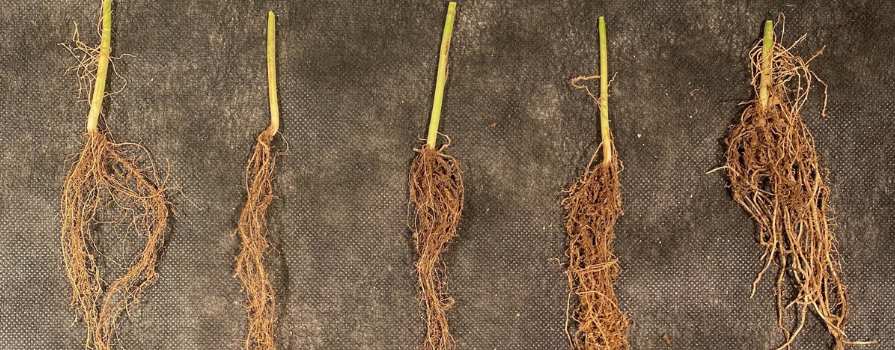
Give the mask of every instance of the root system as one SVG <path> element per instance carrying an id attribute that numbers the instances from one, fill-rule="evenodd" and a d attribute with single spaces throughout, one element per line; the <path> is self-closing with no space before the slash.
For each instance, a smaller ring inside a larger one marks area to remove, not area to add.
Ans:
<path id="1" fill-rule="evenodd" d="M 98 127 L 104 98 L 111 55 L 112 0 L 102 0 L 101 42 L 98 48 L 90 48 L 74 37 L 76 51 L 83 55 L 75 69 L 79 75 L 79 86 L 83 92 L 90 79 L 94 80 L 93 92 L 89 95 L 90 107 L 88 114 L 86 140 L 77 161 L 71 168 L 65 179 L 61 201 L 61 244 L 66 276 L 71 288 L 71 304 L 78 309 L 86 327 L 85 347 L 89 349 L 108 350 L 112 348 L 112 344 L 122 312 L 138 301 L 144 290 L 157 279 L 156 267 L 166 232 L 169 212 L 164 185 L 166 181 L 160 178 L 147 152 L 142 146 L 128 143 L 113 143 Z M 102 275 L 101 270 L 106 267 L 98 261 L 97 244 L 94 235 L 99 224 L 127 222 L 129 228 L 145 239 L 145 244 L 133 262 L 126 266 L 122 276 L 113 279 Z M 101 213 L 108 204 L 112 207 L 112 217 L 108 222 Z"/>
<path id="2" fill-rule="evenodd" d="M 569 259 L 568 272 L 568 284 L 570 291 L 575 297 L 575 304 L 568 317 L 577 324 L 570 338 L 573 349 L 602 350 L 628 349 L 627 330 L 630 322 L 620 309 L 613 285 L 619 276 L 619 266 L 612 249 L 615 222 L 622 213 L 619 177 L 619 163 L 616 156 L 610 162 L 597 164 L 592 160 L 582 176 L 569 189 L 563 204 L 566 214 L 565 228 L 569 239 L 567 254 Z"/>
<path id="3" fill-rule="evenodd" d="M 269 246 L 267 235 L 267 212 L 273 198 L 272 181 L 275 159 L 271 152 L 270 143 L 274 134 L 268 129 L 259 135 L 252 155 L 246 168 L 246 184 L 247 198 L 239 219 L 238 234 L 241 241 L 241 248 L 236 260 L 236 273 L 246 294 L 246 300 L 248 316 L 248 332 L 244 345 L 244 349 L 275 349 L 275 328 L 276 316 L 275 293 L 265 263 L 265 255 Z"/>
<path id="4" fill-rule="evenodd" d="M 275 154 L 272 154 L 271 143 L 279 128 L 279 112 L 276 76 L 276 15 L 270 10 L 267 17 L 267 46 L 268 94 L 270 113 L 270 125 L 258 137 L 245 171 L 247 197 L 241 212 L 237 230 L 241 247 L 235 263 L 235 272 L 246 295 L 246 305 L 248 317 L 244 349 L 249 350 L 271 350 L 276 348 L 275 328 L 277 319 L 276 296 L 265 261 L 265 256 L 269 247 L 267 228 L 267 213 L 273 199 L 273 178 L 275 166 Z"/>
<path id="5" fill-rule="evenodd" d="M 805 325 L 808 314 L 812 312 L 820 318 L 834 341 L 834 349 L 843 350 L 849 343 L 844 330 L 848 307 L 836 242 L 829 216 L 830 191 L 826 184 L 813 137 L 803 121 L 802 110 L 816 82 L 826 87 L 809 68 L 810 59 L 804 59 L 792 53 L 792 49 L 801 39 L 788 48 L 773 42 L 773 25 L 766 23 L 765 47 L 760 43 L 751 51 L 752 79 L 756 99 L 749 103 L 727 137 L 727 172 L 733 199 L 745 209 L 757 224 L 757 240 L 763 249 L 763 266 L 752 284 L 753 295 L 766 272 L 776 263 L 778 270 L 775 281 L 778 326 L 785 338 L 779 349 L 789 349 Z M 823 113 L 826 107 L 826 95 L 824 91 L 824 100 Z"/>
<path id="6" fill-rule="evenodd" d="M 61 242 L 66 274 L 72 289 L 71 304 L 79 309 L 87 330 L 86 347 L 101 350 L 111 349 L 113 339 L 120 315 L 128 306 L 137 302 L 142 293 L 157 277 L 156 267 L 164 237 L 169 213 L 163 183 L 156 173 L 143 148 L 133 144 L 113 144 L 104 133 L 88 132 L 85 145 L 78 159 L 65 179 L 61 203 L 62 219 Z M 132 217 L 129 226 L 138 234 L 145 237 L 145 246 L 123 275 L 106 284 L 101 273 L 92 232 L 98 223 L 97 210 L 110 203 L 117 208 L 120 217 Z M 140 164 L 150 164 L 145 168 Z"/>
<path id="7" fill-rule="evenodd" d="M 425 305 L 427 330 L 423 350 L 449 350 L 455 348 L 454 341 L 450 334 L 446 312 L 451 308 L 453 301 L 444 291 L 445 272 L 443 267 L 442 254 L 449 242 L 455 237 L 462 210 L 464 189 L 460 164 L 458 160 L 442 152 L 444 147 L 438 150 L 425 147 L 417 150 L 417 155 L 412 163 L 409 179 L 410 189 L 410 198 L 415 208 L 415 217 L 412 227 L 418 261 L 416 266 L 418 275 L 422 301 Z"/>
<path id="8" fill-rule="evenodd" d="M 567 252 L 569 258 L 567 272 L 569 295 L 566 330 L 571 348 L 577 350 L 627 350 L 629 346 L 627 335 L 629 320 L 620 309 L 614 286 L 621 270 L 613 252 L 614 226 L 622 211 L 619 175 L 620 167 L 609 123 L 608 101 L 609 89 L 606 29 L 605 19 L 599 16 L 600 65 L 599 75 L 583 76 L 572 79 L 571 84 L 576 89 L 584 90 L 598 108 L 600 116 L 601 145 L 593 155 L 584 172 L 567 191 L 567 195 L 562 204 L 566 214 L 565 229 L 569 238 Z M 596 97 L 585 82 L 600 79 L 600 94 Z M 596 159 L 602 154 L 602 160 L 597 164 Z"/>

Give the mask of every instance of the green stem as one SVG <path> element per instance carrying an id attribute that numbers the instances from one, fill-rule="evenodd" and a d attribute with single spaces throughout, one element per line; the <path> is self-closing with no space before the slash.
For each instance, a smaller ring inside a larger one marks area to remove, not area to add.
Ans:
<path id="1" fill-rule="evenodd" d="M 759 106 L 762 111 L 767 108 L 769 100 L 769 91 L 772 84 L 773 55 L 774 39 L 774 30 L 773 21 L 766 19 L 764 27 L 763 48 L 762 52 L 761 73 L 759 92 Z"/>
<path id="2" fill-rule="evenodd" d="M 429 125 L 427 139 L 427 146 L 431 149 L 435 149 L 440 119 L 444 93 L 447 77 L 447 67 L 448 55 L 454 24 L 457 2 L 450 2 L 449 4 L 443 31 L 439 57 L 435 91 Z"/>
<path id="3" fill-rule="evenodd" d="M 270 116 L 270 121 L 269 130 L 272 135 L 278 132 L 280 119 L 279 112 L 277 87 L 276 72 L 276 17 L 273 11 L 269 11 L 267 23 L 267 67 L 268 89 Z"/>
<path id="4" fill-rule="evenodd" d="M 98 128 L 99 117 L 101 113 L 106 87 L 106 81 L 108 73 L 109 62 L 111 54 L 111 44 L 112 16 L 111 11 L 112 5 L 111 0 L 103 0 L 102 5 L 102 29 L 100 50 L 98 58 L 96 77 L 93 92 L 91 96 L 91 102 L 87 120 L 87 131 L 91 133 L 96 132 Z"/>
<path id="5" fill-rule="evenodd" d="M 600 16 L 598 20 L 599 42 L 599 50 L 600 54 L 599 65 L 600 87 L 599 103 L 600 121 L 601 134 L 603 153 L 603 164 L 608 164 L 612 158 L 612 143 L 609 122 L 608 99 L 609 94 L 608 89 L 609 80 L 608 73 L 608 60 L 607 49 L 606 26 L 604 17 Z"/>

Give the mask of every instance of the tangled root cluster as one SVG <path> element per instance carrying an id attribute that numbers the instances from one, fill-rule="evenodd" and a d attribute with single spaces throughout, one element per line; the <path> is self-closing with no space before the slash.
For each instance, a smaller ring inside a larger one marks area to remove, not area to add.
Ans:
<path id="1" fill-rule="evenodd" d="M 158 177 L 143 148 L 137 145 L 112 143 L 104 133 L 91 132 L 86 135 L 86 143 L 64 182 L 61 204 L 62 220 L 61 243 L 66 275 L 72 289 L 71 302 L 80 312 L 87 330 L 85 347 L 100 350 L 111 349 L 113 337 L 121 314 L 127 307 L 137 302 L 143 292 L 157 277 L 156 266 L 164 240 L 169 212 L 163 180 Z M 98 211 L 109 203 L 115 206 L 117 219 L 130 217 L 129 227 L 139 235 L 145 237 L 145 244 L 136 258 L 126 269 L 123 275 L 114 279 L 104 278 L 97 260 L 96 243 L 93 236 L 94 229 L 100 222 Z"/>
<path id="2" fill-rule="evenodd" d="M 574 303 L 567 316 L 567 321 L 574 321 L 574 325 L 566 324 L 572 349 L 597 350 L 625 350 L 629 348 L 627 337 L 629 321 L 620 309 L 614 288 L 620 269 L 612 248 L 615 222 L 622 213 L 619 174 L 619 162 L 615 154 L 609 162 L 595 164 L 596 152 L 584 173 L 568 190 L 562 204 L 566 212 L 565 228 L 569 239 L 567 254 L 569 259 L 567 275 L 570 297 L 574 295 Z"/>
<path id="3" fill-rule="evenodd" d="M 422 147 L 412 163 L 409 179 L 410 189 L 410 198 L 415 208 L 415 216 L 412 227 L 418 261 L 417 265 L 418 279 L 421 289 L 421 297 L 426 307 L 426 320 L 427 328 L 425 340 L 422 349 L 427 350 L 450 350 L 455 348 L 454 340 L 450 334 L 446 314 L 453 304 L 453 300 L 444 293 L 444 270 L 441 256 L 447 245 L 456 234 L 462 210 L 464 190 L 460 161 L 442 152 L 444 147 L 438 150 Z"/>
<path id="4" fill-rule="evenodd" d="M 762 278 L 774 262 L 779 268 L 775 281 L 778 326 L 786 338 L 778 349 L 789 349 L 805 324 L 808 313 L 812 312 L 819 317 L 834 340 L 834 349 L 843 350 L 848 343 L 844 329 L 848 308 L 836 243 L 828 216 L 830 196 L 812 136 L 800 115 L 815 81 L 826 87 L 809 68 L 810 59 L 806 60 L 793 54 L 791 50 L 802 38 L 790 47 L 774 44 L 769 98 L 765 107 L 757 99 L 750 102 L 727 137 L 727 170 L 733 199 L 745 209 L 757 224 L 757 240 L 764 250 L 762 257 L 764 265 L 751 286 L 753 295 Z M 760 42 L 751 52 L 752 82 L 757 97 L 760 88 L 762 71 L 762 50 Z M 826 107 L 826 96 L 824 92 L 824 112 Z"/>
<path id="5" fill-rule="evenodd" d="M 265 255 L 269 246 L 267 235 L 267 212 L 273 198 L 272 185 L 275 158 L 271 152 L 270 144 L 274 134 L 268 129 L 259 135 L 252 155 L 246 167 L 246 182 L 247 198 L 239 219 L 238 233 L 242 246 L 236 260 L 236 274 L 246 294 L 246 302 L 248 317 L 248 329 L 243 348 L 249 350 L 271 350 L 276 348 L 275 333 L 276 314 L 275 293 L 265 263 Z"/>

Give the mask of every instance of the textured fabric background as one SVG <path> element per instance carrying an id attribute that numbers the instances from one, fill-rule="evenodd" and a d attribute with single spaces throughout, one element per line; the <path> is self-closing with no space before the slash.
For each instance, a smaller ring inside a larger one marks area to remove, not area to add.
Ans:
<path id="1" fill-rule="evenodd" d="M 447 254 L 450 293 L 458 302 L 449 317 L 460 349 L 566 349 L 561 188 L 577 176 L 599 141 L 594 110 L 586 97 L 568 87 L 568 77 L 594 72 L 597 57 L 596 16 L 608 16 L 610 69 L 615 74 L 610 105 L 621 160 L 625 215 L 618 224 L 616 249 L 624 269 L 617 286 L 623 307 L 634 321 L 630 336 L 634 349 L 770 349 L 782 339 L 775 329 L 771 284 L 767 279 L 756 297 L 749 300 L 750 283 L 760 264 L 751 221 L 729 197 L 721 173 L 704 174 L 723 163 L 721 140 L 741 110 L 738 103 L 750 97 L 746 53 L 760 35 L 761 21 L 785 13 L 787 40 L 809 35 L 797 51 L 805 55 L 827 46 L 813 68 L 830 85 L 829 118 L 820 119 L 815 102 L 806 116 L 827 167 L 852 308 L 848 330 L 854 339 L 880 340 L 877 350 L 895 348 L 895 243 L 893 239 L 895 150 L 895 73 L 891 66 L 895 43 L 895 7 L 889 1 L 463 1 L 453 41 L 442 131 L 453 139 L 449 152 L 463 161 L 468 193 L 459 237 Z M 442 1 L 173 1 L 124 0 L 116 2 L 113 38 L 117 72 L 127 79 L 127 88 L 109 99 L 106 121 L 116 140 L 141 143 L 170 168 L 176 211 L 157 281 L 120 329 L 120 349 L 238 349 L 244 332 L 242 294 L 231 268 L 237 245 L 232 233 L 244 195 L 243 168 L 256 134 L 268 124 L 263 43 L 266 9 L 279 14 L 279 65 L 283 124 L 274 203 L 270 216 L 277 252 L 273 257 L 282 310 L 279 332 L 283 349 L 417 349 L 424 328 L 416 294 L 408 216 L 407 169 L 428 120 L 445 5 Z M 74 62 L 62 47 L 77 22 L 88 40 L 95 43 L 99 1 L 48 0 L 0 0 L 0 344 L 3 349 L 80 349 L 83 331 L 68 303 L 59 245 L 59 199 L 63 175 L 79 149 L 88 105 L 77 99 L 75 78 L 64 71 Z M 796 349 L 828 349 L 829 338 L 814 319 Z M 106 236 L 104 247 L 125 258 L 139 241 L 137 236 Z M 121 88 L 125 80 L 114 78 L 110 90 Z"/>

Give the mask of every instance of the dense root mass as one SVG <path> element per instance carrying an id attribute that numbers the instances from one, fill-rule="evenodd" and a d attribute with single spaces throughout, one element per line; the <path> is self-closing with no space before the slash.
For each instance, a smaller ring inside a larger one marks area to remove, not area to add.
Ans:
<path id="1" fill-rule="evenodd" d="M 808 313 L 813 312 L 821 319 L 834 340 L 834 349 L 841 350 L 849 343 L 844 332 L 844 325 L 848 309 L 835 238 L 828 217 L 830 195 L 824 179 L 813 137 L 804 123 L 801 112 L 814 82 L 821 82 L 809 69 L 809 61 L 792 54 L 786 46 L 774 45 L 768 106 L 761 106 L 759 101 L 751 101 L 727 137 L 727 169 L 733 198 L 747 211 L 757 224 L 757 240 L 764 249 L 763 260 L 764 266 L 753 283 L 753 295 L 761 279 L 774 262 L 780 268 L 775 280 L 778 315 L 778 325 L 786 338 L 779 349 L 789 349 L 805 324 Z M 756 95 L 759 96 L 761 69 L 761 48 L 759 44 L 751 52 L 753 81 Z"/>
<path id="2" fill-rule="evenodd" d="M 453 305 L 453 300 L 444 294 L 444 271 L 441 256 L 447 245 L 456 234 L 462 210 L 464 189 L 460 161 L 437 150 L 423 147 L 413 161 L 409 179 L 411 200 L 415 207 L 415 218 L 412 226 L 416 250 L 418 257 L 417 268 L 422 300 L 425 304 L 427 329 L 425 341 L 422 348 L 426 350 L 446 350 L 455 348 L 454 339 L 450 336 L 446 311 Z"/>
<path id="3" fill-rule="evenodd" d="M 267 212 L 273 198 L 272 185 L 275 158 L 271 152 L 270 143 L 274 135 L 270 130 L 266 130 L 259 135 L 252 155 L 246 168 L 246 182 L 247 198 L 239 219 L 238 234 L 241 241 L 241 248 L 236 260 L 236 273 L 246 294 L 246 299 L 248 318 L 248 327 L 244 348 L 248 350 L 268 350 L 275 349 L 275 330 L 276 316 L 275 293 L 265 263 L 265 255 L 269 246 L 267 235 Z"/>
<path id="4" fill-rule="evenodd" d="M 615 222 L 622 213 L 619 177 L 619 161 L 614 156 L 609 162 L 597 164 L 592 160 L 582 176 L 571 187 L 562 204 L 567 213 L 565 227 L 569 240 L 567 253 L 569 260 L 567 276 L 571 303 L 568 317 L 575 325 L 567 325 L 572 348 L 578 350 L 625 350 L 629 348 L 627 337 L 629 321 L 620 309 L 614 288 L 620 269 L 612 248 Z"/>
<path id="5" fill-rule="evenodd" d="M 128 306 L 138 301 L 142 293 L 157 277 L 156 268 L 166 229 L 169 212 L 162 180 L 156 174 L 152 167 L 141 168 L 148 160 L 138 155 L 145 155 L 145 150 L 133 144 L 116 144 L 111 142 L 104 133 L 93 132 L 86 135 L 86 144 L 65 180 L 61 202 L 62 219 L 61 242 L 67 278 L 72 289 L 71 302 L 79 310 L 87 329 L 86 347 L 99 350 L 111 349 L 113 337 L 121 314 Z M 145 244 L 139 254 L 122 276 L 112 279 L 101 274 L 93 234 L 96 225 L 101 223 L 97 212 L 107 204 L 114 204 L 118 217 L 129 217 L 129 227 L 145 238 Z"/>

